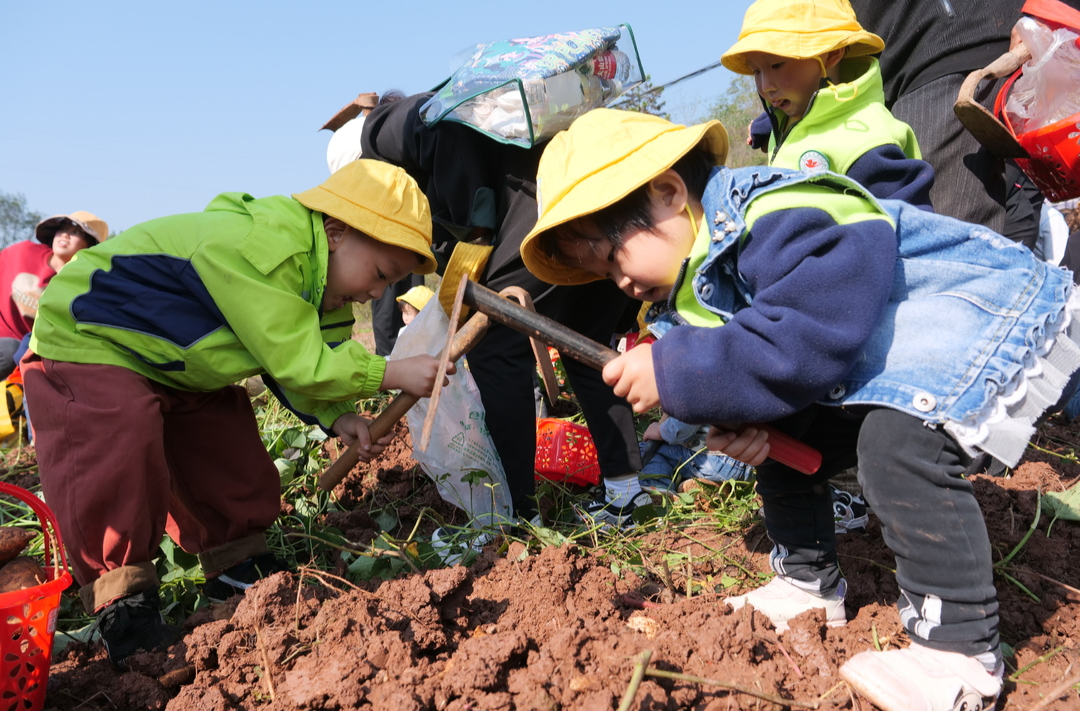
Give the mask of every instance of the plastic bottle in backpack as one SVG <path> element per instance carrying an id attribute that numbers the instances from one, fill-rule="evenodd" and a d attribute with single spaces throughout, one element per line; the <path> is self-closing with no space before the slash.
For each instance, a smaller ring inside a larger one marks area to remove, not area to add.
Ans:
<path id="1" fill-rule="evenodd" d="M 589 62 L 588 67 L 589 73 L 598 77 L 603 80 L 616 81 L 621 84 L 627 82 L 633 70 L 632 64 L 628 55 L 618 50 L 608 50 L 597 53 Z"/>

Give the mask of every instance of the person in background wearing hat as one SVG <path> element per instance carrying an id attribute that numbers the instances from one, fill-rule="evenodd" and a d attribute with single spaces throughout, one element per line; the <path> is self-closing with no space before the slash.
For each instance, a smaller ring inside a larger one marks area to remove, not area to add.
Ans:
<path id="1" fill-rule="evenodd" d="M 414 287 L 396 299 L 400 308 L 403 324 L 402 329 L 410 324 L 415 317 L 435 294 L 427 287 L 423 285 L 419 285 Z"/>
<path id="2" fill-rule="evenodd" d="M 802 612 L 821 609 L 829 627 L 846 624 L 846 586 L 838 562 L 828 478 L 853 465 L 896 561 L 900 619 L 912 643 L 904 649 L 859 652 L 839 669 L 844 680 L 884 711 L 991 710 L 1002 687 L 1002 661 L 991 549 L 986 526 L 964 467 L 983 450 L 1015 466 L 1039 420 L 1071 392 L 1080 371 L 1080 296 L 1069 274 L 984 228 L 916 208 L 901 200 L 876 200 L 866 189 L 840 174 L 762 167 L 724 169 L 728 137 L 718 121 L 685 128 L 646 114 L 597 108 L 578 119 L 547 146 L 537 171 L 542 213 L 520 248 L 527 268 L 548 283 L 572 284 L 607 278 L 634 297 L 662 306 L 651 318 L 658 341 L 631 349 L 605 365 L 603 378 L 640 413 L 658 406 L 687 423 L 713 423 L 706 445 L 755 467 L 775 576 L 766 586 L 727 600 L 736 609 L 750 604 L 781 632 Z M 822 466 L 811 476 L 769 459 L 769 433 L 751 425 L 738 434 L 735 426 L 762 421 L 820 451 Z"/>
<path id="3" fill-rule="evenodd" d="M 371 443 L 366 421 L 356 413 L 356 401 L 380 390 L 399 389 L 419 397 L 430 395 L 440 363 L 426 355 L 388 362 L 351 339 L 353 302 L 365 303 L 408 274 L 433 272 L 430 211 L 423 193 L 402 169 L 365 159 L 346 166 L 316 188 L 298 194 L 257 199 L 243 193 L 219 194 L 203 212 L 167 217 L 140 224 L 81 256 L 56 275 L 42 297 L 27 357 L 22 362 L 26 390 L 33 403 L 42 489 L 61 526 L 85 609 L 95 615 L 110 658 L 120 666 L 133 651 L 167 645 L 174 633 L 161 616 L 154 559 L 165 531 L 186 551 L 197 553 L 207 580 L 203 593 L 215 601 L 240 593 L 257 579 L 286 567 L 268 551 L 265 533 L 279 514 L 280 477 L 261 439 L 248 394 L 234 382 L 259 373 L 277 397 L 307 423 L 320 425 L 349 444 L 359 440 L 365 461 L 381 452 L 390 436 Z"/>
<path id="4" fill-rule="evenodd" d="M 421 185 L 431 204 L 436 252 L 442 247 L 449 256 L 438 297 L 448 311 L 462 273 L 496 292 L 515 285 L 528 291 L 538 312 L 606 345 L 614 334 L 628 331 L 642 306 L 605 281 L 573 287 L 550 286 L 530 274 L 521 260 L 520 243 L 537 219 L 535 174 L 542 146 L 527 149 L 498 142 L 468 126 L 445 120 L 428 127 L 421 117 L 420 108 L 432 95 L 424 92 L 376 109 L 365 120 L 362 137 L 362 155 L 404 167 Z M 516 516 L 523 521 L 534 520 L 537 512 L 535 467 L 537 410 L 534 387 L 536 362 L 528 337 L 502 324 L 492 323 L 483 338 L 469 351 L 468 360 L 485 408 L 485 423 L 505 469 Z M 595 444 L 604 486 L 584 509 L 590 518 L 613 526 L 632 527 L 634 509 L 653 503 L 650 496 L 641 489 L 638 477 L 641 460 L 632 409 L 605 384 L 596 370 L 570 358 L 562 362 Z"/>
<path id="5" fill-rule="evenodd" d="M 35 235 L 36 241 L 24 240 L 0 251 L 0 380 L 10 375 L 16 366 L 15 356 L 31 330 L 37 310 L 37 304 L 42 291 L 59 269 L 69 262 L 77 252 L 107 239 L 108 229 L 107 223 L 89 212 L 77 211 L 69 215 L 56 215 L 43 220 L 36 226 Z"/>
<path id="6" fill-rule="evenodd" d="M 866 187 L 875 197 L 900 199 L 927 210 L 932 209 L 929 194 L 935 178 L 932 167 L 923 160 L 912 128 L 894 118 L 885 107 L 879 62 L 870 55 L 882 50 L 883 40 L 862 29 L 848 0 L 756 0 L 746 12 L 738 41 L 720 58 L 725 67 L 739 74 L 752 76 L 766 111 L 752 124 L 750 144 L 768 150 L 769 165 L 800 170 L 827 170 L 846 175 Z"/>

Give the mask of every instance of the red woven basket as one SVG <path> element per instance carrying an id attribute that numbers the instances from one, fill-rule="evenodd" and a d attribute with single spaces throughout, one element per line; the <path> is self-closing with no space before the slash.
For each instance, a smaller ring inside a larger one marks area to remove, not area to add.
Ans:
<path id="1" fill-rule="evenodd" d="M 25 489 L 0 482 L 0 494 L 6 494 L 27 504 L 40 519 L 48 581 L 40 585 L 22 590 L 0 594 L 0 711 L 40 711 L 44 706 L 54 636 L 62 591 L 70 585 L 73 576 L 67 571 L 67 561 L 54 514 L 41 500 Z"/>
<path id="2" fill-rule="evenodd" d="M 543 418 L 538 420 L 535 465 L 536 477 L 545 479 L 581 485 L 599 484 L 600 474 L 596 447 L 587 427 L 554 418 Z"/>

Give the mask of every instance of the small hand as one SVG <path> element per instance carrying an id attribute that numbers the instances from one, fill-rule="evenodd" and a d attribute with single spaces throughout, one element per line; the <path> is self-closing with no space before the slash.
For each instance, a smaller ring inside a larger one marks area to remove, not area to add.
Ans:
<path id="1" fill-rule="evenodd" d="M 768 457 L 770 446 L 768 442 L 768 432 L 753 426 L 747 426 L 738 431 L 729 427 L 712 425 L 706 437 L 706 445 L 710 451 L 718 451 L 732 458 L 752 466 L 757 466 L 763 463 Z"/>
<path id="2" fill-rule="evenodd" d="M 385 390 L 399 389 L 406 393 L 418 397 L 429 397 L 432 393 L 438 371 L 440 359 L 425 354 L 397 360 L 388 361 L 380 389 Z M 448 363 L 446 371 L 447 375 L 455 373 L 456 369 L 455 363 Z M 445 376 L 441 385 L 446 386 L 449 381 Z"/>
<path id="3" fill-rule="evenodd" d="M 654 422 L 649 424 L 642 436 L 643 440 L 657 440 L 662 441 L 663 439 L 659 422 Z"/>
<path id="4" fill-rule="evenodd" d="M 652 344 L 646 343 L 637 346 L 607 363 L 602 372 L 605 383 L 612 386 L 615 394 L 626 399 L 636 413 L 643 413 L 658 406 L 660 402 L 651 353 Z"/>
<path id="5" fill-rule="evenodd" d="M 351 446 L 355 443 L 361 461 L 369 461 L 383 452 L 386 446 L 390 444 L 395 437 L 392 433 L 385 435 L 377 441 L 372 444 L 369 429 L 370 420 L 362 417 L 355 413 L 345 413 L 337 418 L 331 428 L 341 439 L 346 446 Z"/>

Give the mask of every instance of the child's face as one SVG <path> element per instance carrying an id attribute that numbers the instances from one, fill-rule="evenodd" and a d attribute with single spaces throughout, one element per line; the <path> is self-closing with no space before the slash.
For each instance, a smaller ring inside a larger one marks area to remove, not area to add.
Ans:
<path id="1" fill-rule="evenodd" d="M 419 312 L 413 305 L 401 301 L 401 309 L 403 324 L 408 326 Z"/>
<path id="2" fill-rule="evenodd" d="M 785 114 L 791 122 L 797 121 L 805 115 L 812 97 L 819 88 L 822 77 L 822 65 L 816 58 L 804 59 L 795 59 L 762 52 L 748 52 L 744 57 L 753 71 L 756 87 L 760 96 L 775 109 Z"/>
<path id="3" fill-rule="evenodd" d="M 380 296 L 388 285 L 396 282 L 408 275 L 419 264 L 417 254 L 405 248 L 380 242 L 338 221 L 336 226 L 327 220 L 327 232 L 329 251 L 326 286 L 322 301 L 323 312 L 339 308 L 350 302 L 365 303 Z"/>
<path id="4" fill-rule="evenodd" d="M 684 259 L 689 255 L 694 243 L 696 230 L 686 210 L 687 199 L 684 183 L 681 193 L 675 192 L 666 181 L 673 171 L 667 171 L 664 175 L 648 184 L 654 225 L 651 230 L 635 229 L 624 233 L 622 246 L 616 247 L 606 239 L 585 219 L 576 226 L 590 239 L 559 240 L 560 250 L 566 257 L 568 262 L 599 276 L 611 279 L 626 294 L 636 299 L 651 302 L 662 302 L 667 300 L 677 279 Z"/>

